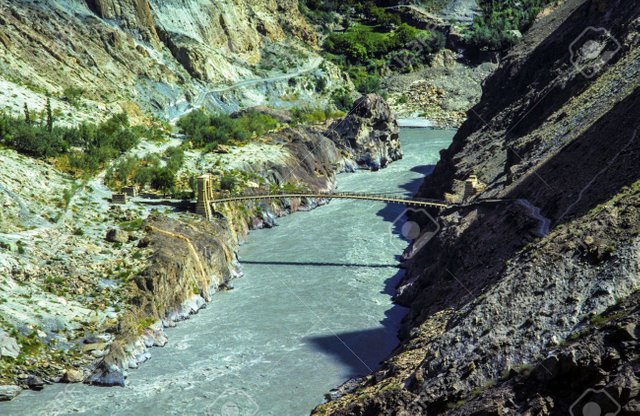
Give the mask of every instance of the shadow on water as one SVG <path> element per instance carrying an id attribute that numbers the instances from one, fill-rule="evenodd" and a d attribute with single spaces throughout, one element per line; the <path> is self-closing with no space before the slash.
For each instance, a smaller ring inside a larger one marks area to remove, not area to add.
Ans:
<path id="1" fill-rule="evenodd" d="M 303 262 L 285 261 L 256 261 L 244 260 L 240 259 L 242 264 L 270 265 L 277 266 L 306 266 L 329 267 L 337 267 L 360 268 L 399 268 L 399 264 L 377 264 L 351 263 L 339 262 L 341 263 L 333 262 L 317 262 L 307 261 Z"/>
<path id="2" fill-rule="evenodd" d="M 380 322 L 382 327 L 350 332 L 337 333 L 329 336 L 309 337 L 305 340 L 321 353 L 330 354 L 346 367 L 349 378 L 361 377 L 379 368 L 380 364 L 386 359 L 397 345 L 397 338 L 399 329 L 399 324 L 406 313 L 407 309 L 395 304 L 385 312 L 385 318 Z M 406 219 L 405 214 L 409 208 L 396 204 L 388 204 L 376 214 L 390 224 L 390 232 L 398 235 Z M 431 174 L 436 166 L 433 165 L 423 165 L 414 167 L 410 170 L 424 175 L 399 186 L 406 191 L 408 195 L 414 195 L 424 180 L 424 176 Z M 400 270 L 386 281 L 382 293 L 394 296 L 404 274 L 404 270 Z"/>
<path id="3" fill-rule="evenodd" d="M 381 217 L 386 221 L 390 223 L 390 232 L 401 237 L 404 240 L 408 242 L 401 234 L 402 225 L 406 222 L 406 212 L 417 212 L 424 211 L 424 209 L 408 207 L 396 204 L 388 204 L 376 214 Z M 401 185 L 400 188 L 406 190 L 409 196 L 413 196 L 418 190 L 424 180 L 424 177 L 431 174 L 435 168 L 435 165 L 420 165 L 411 169 L 412 172 L 416 172 L 424 175 L 423 177 L 419 177 L 409 181 Z"/>
<path id="4" fill-rule="evenodd" d="M 379 368 L 381 363 L 388 357 L 397 345 L 399 324 L 406 313 L 407 309 L 394 304 L 390 309 L 385 312 L 385 318 L 381 321 L 382 327 L 350 332 L 337 333 L 328 336 L 308 337 L 303 340 L 310 343 L 318 352 L 331 355 L 343 365 L 347 372 L 346 376 L 352 378 L 364 376 Z M 395 275 L 385 281 L 384 293 L 393 295 L 397 286 L 401 279 L 404 272 L 399 270 Z"/>

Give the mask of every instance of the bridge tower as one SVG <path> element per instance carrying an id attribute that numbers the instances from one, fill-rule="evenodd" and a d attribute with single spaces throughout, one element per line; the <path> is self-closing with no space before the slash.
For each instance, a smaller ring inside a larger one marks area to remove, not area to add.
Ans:
<path id="1" fill-rule="evenodd" d="M 212 176 L 209 174 L 204 174 L 197 178 L 198 183 L 197 186 L 197 194 L 196 213 L 204 216 L 208 220 L 212 219 L 211 201 L 213 198 L 213 191 Z"/>
<path id="2" fill-rule="evenodd" d="M 480 181 L 476 175 L 470 175 L 465 183 L 463 194 L 463 201 L 467 201 L 471 197 L 483 192 L 486 188 L 486 184 Z"/>

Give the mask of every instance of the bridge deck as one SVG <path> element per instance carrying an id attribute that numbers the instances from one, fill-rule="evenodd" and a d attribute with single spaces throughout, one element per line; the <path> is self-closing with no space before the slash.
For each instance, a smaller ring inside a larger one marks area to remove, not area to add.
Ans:
<path id="1" fill-rule="evenodd" d="M 388 195 L 382 194 L 352 193 L 293 193 L 271 194 L 256 195 L 229 197 L 216 199 L 209 201 L 214 204 L 219 203 L 223 203 L 256 200 L 267 200 L 285 198 L 305 198 L 345 199 L 358 200 L 377 201 L 389 203 L 395 203 L 407 206 L 428 207 L 434 207 L 445 208 L 453 206 L 445 201 L 430 199 L 408 198 L 393 197 Z"/>

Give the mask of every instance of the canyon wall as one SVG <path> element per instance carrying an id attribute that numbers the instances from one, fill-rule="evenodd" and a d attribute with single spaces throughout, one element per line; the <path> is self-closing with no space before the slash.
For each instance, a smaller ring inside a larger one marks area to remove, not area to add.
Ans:
<path id="1" fill-rule="evenodd" d="M 298 96 L 303 100 L 322 102 L 323 98 L 314 90 L 317 79 L 325 78 L 328 92 L 345 84 L 336 69 L 316 54 L 316 34 L 299 12 L 297 1 L 251 1 L 245 0 L 218 2 L 205 1 L 87 0 L 33 2 L 18 0 L 2 0 L 0 4 L 0 76 L 7 84 L 2 98 L 14 102 L 18 87 L 27 87 L 31 96 L 23 100 L 32 106 L 39 95 L 50 94 L 54 99 L 54 106 L 91 115 L 102 110 L 116 111 L 121 108 L 132 114 L 140 114 L 136 107 L 170 119 L 192 106 L 232 109 L 246 102 L 257 104 L 270 98 L 277 99 L 284 95 Z M 70 99 L 69 88 L 82 90 L 83 106 L 70 109 L 63 104 Z M 228 87 L 243 81 L 249 81 L 237 89 Z M 10 110 L 18 111 L 22 103 L 17 103 Z M 214 96 L 206 95 L 209 90 L 215 90 Z M 288 82 L 295 74 L 299 79 Z"/>
<path id="2" fill-rule="evenodd" d="M 319 414 L 567 414 L 584 394 L 594 394 L 590 389 L 607 391 L 586 399 L 597 402 L 605 412 L 619 410 L 632 415 L 640 409 L 637 364 L 637 291 L 640 287 L 639 193 L 640 127 L 637 117 L 640 94 L 639 4 L 613 0 L 568 0 L 544 12 L 518 45 L 514 47 L 484 84 L 482 101 L 467 113 L 467 118 L 432 175 L 425 180 L 418 196 L 463 202 L 464 181 L 474 174 L 488 186 L 483 193 L 471 197 L 469 206 L 430 213 L 438 224 L 423 222 L 424 232 L 439 231 L 435 237 L 405 253 L 407 273 L 396 300 L 410 308 L 405 324 L 403 345 L 376 373 L 343 390 L 350 393 L 315 410 Z M 496 197 L 503 202 L 481 202 Z"/>

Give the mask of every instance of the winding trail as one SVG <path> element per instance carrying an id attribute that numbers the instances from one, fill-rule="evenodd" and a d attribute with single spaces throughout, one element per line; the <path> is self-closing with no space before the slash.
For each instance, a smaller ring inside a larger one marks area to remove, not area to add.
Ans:
<path id="1" fill-rule="evenodd" d="M 182 116 L 196 109 L 203 107 L 207 99 L 213 94 L 225 92 L 254 85 L 287 80 L 298 77 L 315 70 L 319 67 L 324 60 L 320 57 L 315 57 L 307 63 L 293 72 L 282 74 L 276 76 L 264 78 L 260 78 L 245 80 L 229 85 L 206 90 L 196 98 L 186 111 L 183 111 L 179 116 L 171 118 L 170 123 L 173 124 Z"/>
<path id="2" fill-rule="evenodd" d="M 527 214 L 532 218 L 539 222 L 538 227 L 536 230 L 536 234 L 541 237 L 543 237 L 549 234 L 551 227 L 551 219 L 546 217 L 541 214 L 541 208 L 534 206 L 529 200 L 525 199 L 518 199 L 516 202 L 527 210 Z"/>
<path id="3" fill-rule="evenodd" d="M 294 78 L 317 69 L 324 60 L 320 57 L 316 57 L 300 68 L 296 71 L 289 73 L 282 74 L 277 76 L 266 78 L 259 78 L 241 81 L 228 86 L 211 89 L 205 93 L 205 97 L 210 94 L 215 93 L 223 92 L 235 89 L 258 84 L 265 83 L 288 80 L 289 79 Z"/>

